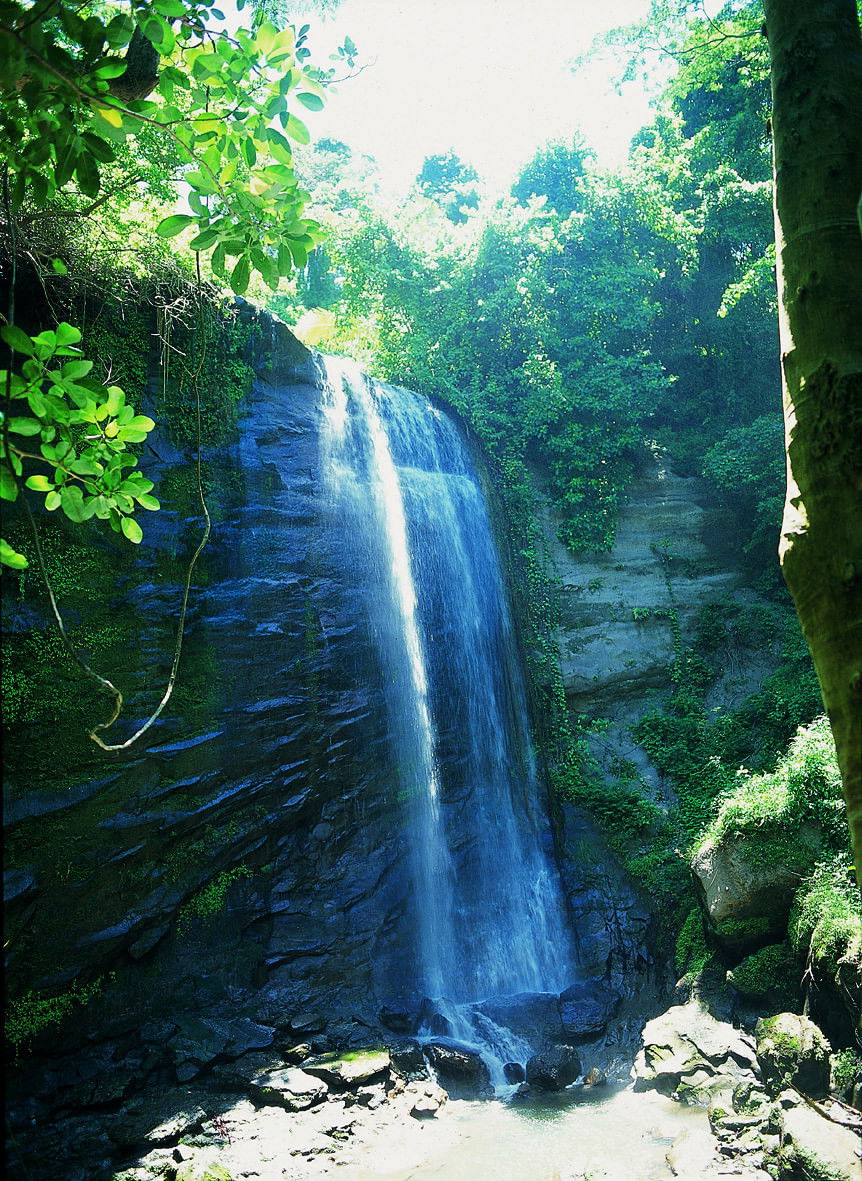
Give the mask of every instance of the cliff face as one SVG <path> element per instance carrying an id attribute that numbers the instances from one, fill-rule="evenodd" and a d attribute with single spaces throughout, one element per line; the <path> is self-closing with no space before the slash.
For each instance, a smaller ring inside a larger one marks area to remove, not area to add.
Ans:
<path id="1" fill-rule="evenodd" d="M 606 553 L 573 555 L 559 541 L 554 513 L 546 503 L 541 514 L 549 564 L 559 584 L 559 625 L 557 642 L 565 691 L 573 714 L 609 720 L 609 728 L 591 739 L 592 752 L 609 777 L 620 759 L 635 763 L 639 776 L 661 796 L 662 786 L 653 767 L 629 734 L 636 721 L 671 695 L 669 673 L 678 645 L 693 645 L 703 608 L 723 602 L 749 607 L 758 601 L 719 533 L 704 481 L 677 476 L 665 457 L 652 455 L 631 489 L 629 499 L 619 515 L 614 546 Z M 747 650 L 730 654 L 709 694 L 708 706 L 728 709 L 739 705 L 775 667 L 775 652 Z"/>
<path id="2" fill-rule="evenodd" d="M 262 318 L 255 355 L 259 371 L 234 433 L 206 452 L 204 472 L 214 530 L 194 577 L 177 689 L 152 731 L 131 749 L 104 756 L 81 735 L 109 711 L 74 670 L 58 663 L 59 697 L 25 701 L 7 742 L 7 981 L 28 1042 L 44 1058 L 23 1090 L 66 1093 L 69 1104 L 115 1099 L 148 1065 L 191 1080 L 209 1061 L 268 1043 L 278 1027 L 298 1031 L 349 1018 L 377 1029 L 385 1011 L 394 1027 L 415 1029 L 424 986 L 416 965 L 424 959 L 458 959 L 444 936 L 450 925 L 468 950 L 480 946 L 485 912 L 501 927 L 519 888 L 528 906 L 546 872 L 551 830 L 528 799 L 538 794 L 516 666 L 507 608 L 485 615 L 498 579 L 490 537 L 466 534 L 458 506 L 484 519 L 477 478 L 429 434 L 420 457 L 411 459 L 403 418 L 389 423 L 408 495 L 431 509 L 407 515 L 405 538 L 439 585 L 413 603 L 400 573 L 362 545 L 376 512 L 392 526 L 398 506 L 372 506 L 388 490 L 368 470 L 383 443 L 379 423 L 355 428 L 365 439 L 345 487 L 380 485 L 369 501 L 362 492 L 347 519 L 328 478 L 321 376 L 310 354 L 279 324 Z M 122 688 L 128 705 L 116 742 L 130 734 L 159 699 L 169 667 L 185 568 L 203 530 L 192 463 L 162 434 L 143 465 L 156 482 L 164 507 L 146 520 L 145 542 L 137 551 L 91 533 L 92 573 L 64 597 L 71 633 Z M 423 774 L 415 732 L 424 711 L 442 719 L 434 757 L 441 798 L 439 828 L 449 828 L 446 858 L 415 848 L 423 809 L 414 802 Z M 521 920 L 500 942 L 493 993 L 569 984 L 566 924 L 553 925 L 538 958 L 560 968 L 561 980 L 524 984 L 517 946 L 536 925 Z M 18 657 L 50 635 L 37 597 L 10 585 L 7 617 Z M 427 613 L 427 680 L 392 643 L 391 616 L 398 611 Z M 87 557 L 76 531 L 49 524 L 59 580 Z M 39 1031 L 39 1012 L 26 1000 L 29 989 L 56 999 L 75 1020 Z M 502 847 L 504 831 L 520 828 L 532 806 L 535 860 Z M 485 554 L 470 603 L 458 597 L 457 566 Z M 521 807 L 502 811 L 490 790 L 502 778 Z M 397 701 L 416 692 L 426 697 L 415 716 L 398 715 Z M 402 390 L 417 415 L 446 422 L 440 411 Z M 429 913 L 425 934 L 439 942 L 433 953 L 417 951 L 417 930 Z M 93 1095 L 80 1085 L 80 1064 L 102 1079 Z M 451 499 L 435 508 L 436 487 L 452 483 Z M 479 664 L 497 678 L 476 692 Z M 457 671 L 446 673 L 455 644 L 461 645 Z M 458 446 L 459 429 L 447 422 L 444 436 Z"/>
<path id="3" fill-rule="evenodd" d="M 86 684 L 71 677 L 66 717 L 52 727 L 35 718 L 14 730 L 7 748 L 7 823 L 10 827 L 9 981 L 13 995 L 28 987 L 60 992 L 72 981 L 118 973 L 102 999 L 81 1011 L 84 1024 L 97 1009 L 127 1012 L 193 1005 L 201 992 L 225 1000 L 233 987 L 252 990 L 264 1007 L 269 992 L 290 1009 L 335 1002 L 343 1009 L 374 991 L 372 977 L 399 955 L 387 930 L 406 893 L 400 834 L 387 807 L 387 724 L 379 672 L 369 660 L 351 574 L 351 537 L 334 540 L 320 493 L 320 397 L 308 354 L 286 333 L 261 350 L 268 368 L 246 404 L 235 440 L 208 455 L 205 468 L 214 533 L 195 577 L 177 690 L 153 732 L 127 752 L 104 756 L 93 750 L 78 767 L 64 757 L 64 743 L 77 744 L 82 728 L 107 713 L 103 699 L 76 703 Z M 165 681 L 181 596 L 183 567 L 203 529 L 190 466 L 165 439 L 157 440 L 146 468 L 157 480 L 165 507 L 147 520 L 146 541 L 136 556 L 108 543 L 107 558 L 120 582 L 108 591 L 111 616 L 122 640 L 92 661 L 111 670 L 129 702 L 124 738 L 157 699 Z M 86 605 L 78 606 L 75 635 L 87 634 Z M 19 633 L 36 616 L 14 616 Z"/>

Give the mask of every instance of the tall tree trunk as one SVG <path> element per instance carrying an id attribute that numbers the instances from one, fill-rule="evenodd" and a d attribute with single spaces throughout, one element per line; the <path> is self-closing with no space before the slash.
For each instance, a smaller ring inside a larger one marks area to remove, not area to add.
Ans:
<path id="1" fill-rule="evenodd" d="M 855 0 L 763 0 L 772 64 L 775 208 L 781 343 L 788 470 L 786 503 L 779 550 L 783 572 L 810 648 L 836 743 L 859 883 L 862 879 L 862 238 L 855 210 L 862 190 L 862 43 Z"/>

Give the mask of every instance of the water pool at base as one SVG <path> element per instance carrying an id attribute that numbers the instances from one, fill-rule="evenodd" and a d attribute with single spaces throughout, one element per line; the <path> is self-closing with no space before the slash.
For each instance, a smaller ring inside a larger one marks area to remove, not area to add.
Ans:
<path id="1" fill-rule="evenodd" d="M 628 1088 L 609 1088 L 591 1091 L 582 1090 L 522 1103 L 457 1101 L 448 1103 L 437 1120 L 428 1122 L 403 1141 L 395 1129 L 356 1157 L 348 1170 L 351 1181 L 624 1181 L 667 1181 L 674 1176 L 666 1158 L 671 1145 L 685 1133 L 706 1137 L 709 1124 L 704 1109 L 684 1107 L 654 1092 L 636 1093 Z"/>

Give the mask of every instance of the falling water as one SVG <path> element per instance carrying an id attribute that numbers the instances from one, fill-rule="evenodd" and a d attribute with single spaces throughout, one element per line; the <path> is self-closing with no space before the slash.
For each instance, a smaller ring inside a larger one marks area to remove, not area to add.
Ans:
<path id="1" fill-rule="evenodd" d="M 506 595 L 481 487 L 461 436 L 451 420 L 418 395 L 372 382 L 350 363 L 326 361 L 324 451 L 327 479 L 344 523 L 375 572 L 380 587 L 374 635 L 386 678 L 387 706 L 397 750 L 401 798 L 410 820 L 417 983 L 435 1002 L 456 1036 L 481 1043 L 490 1059 L 523 1058 L 527 1047 L 470 1006 L 491 997 L 559 990 L 571 981 L 572 956 L 557 879 L 548 857 L 522 679 Z"/>

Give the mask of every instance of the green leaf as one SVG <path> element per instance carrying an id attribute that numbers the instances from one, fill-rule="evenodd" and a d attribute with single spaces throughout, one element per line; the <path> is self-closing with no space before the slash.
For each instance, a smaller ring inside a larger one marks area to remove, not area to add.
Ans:
<path id="1" fill-rule="evenodd" d="M 52 268 L 54 272 L 59 275 L 67 275 L 68 270 L 64 262 L 58 258 L 54 258 L 52 261 Z"/>
<path id="2" fill-rule="evenodd" d="M 152 43 L 162 56 L 168 56 L 173 50 L 175 43 L 175 37 L 169 24 L 161 17 L 152 12 L 138 18 L 138 22 L 145 37 Z"/>
<path id="3" fill-rule="evenodd" d="M 78 484 L 64 486 L 60 491 L 60 502 L 63 510 L 67 517 L 74 522 L 80 523 L 89 518 L 95 510 L 95 504 L 91 509 L 89 504 L 85 504 L 82 489 Z"/>
<path id="4" fill-rule="evenodd" d="M 240 296 L 244 294 L 247 289 L 250 277 L 250 266 L 249 259 L 243 255 L 239 259 L 233 271 L 231 278 L 231 287 L 235 294 Z"/>
<path id="5" fill-rule="evenodd" d="M 61 368 L 60 373 L 64 380 L 73 381 L 88 374 L 92 369 L 94 365 L 92 361 L 80 359 L 64 363 Z"/>
<path id="6" fill-rule="evenodd" d="M 0 563 L 14 569 L 24 569 L 28 567 L 28 561 L 26 557 L 13 549 L 4 539 L 0 539 Z"/>
<path id="7" fill-rule="evenodd" d="M 143 534 L 140 526 L 132 517 L 123 517 L 121 521 L 121 528 L 125 537 L 134 544 L 140 544 Z"/>
<path id="8" fill-rule="evenodd" d="M 140 431 L 149 432 L 155 428 L 155 421 L 147 416 L 143 415 L 138 415 L 133 418 L 126 425 L 130 428 Z"/>
<path id="9" fill-rule="evenodd" d="M 288 239 L 287 244 L 295 264 L 297 268 L 301 270 L 307 265 L 308 255 L 307 251 L 302 243 Z"/>
<path id="10" fill-rule="evenodd" d="M 41 419 L 43 419 L 49 416 L 49 404 L 45 397 L 35 391 L 30 391 L 27 396 L 28 404 L 32 413 Z"/>
<path id="11" fill-rule="evenodd" d="M 119 386 L 110 386 L 107 390 L 108 397 L 104 405 L 108 415 L 112 416 L 117 414 L 123 406 L 125 402 L 125 397 L 124 392 Z"/>
<path id="12" fill-rule="evenodd" d="M 54 490 L 54 486 L 47 476 L 41 474 L 37 474 L 28 478 L 26 482 L 26 487 L 34 491 L 41 492 L 50 492 Z"/>
<path id="13" fill-rule="evenodd" d="M 154 497 L 146 493 L 140 493 L 133 498 L 144 508 L 151 511 L 155 511 L 160 509 L 160 502 Z"/>
<path id="14" fill-rule="evenodd" d="M 305 145 L 310 144 L 310 134 L 306 126 L 295 116 L 291 114 L 288 118 L 285 128 L 286 135 L 296 142 Z"/>
<path id="15" fill-rule="evenodd" d="M 91 132 L 85 132 L 83 138 L 87 146 L 99 163 L 110 163 L 116 158 L 116 154 L 112 145 L 102 137 Z"/>
<path id="16" fill-rule="evenodd" d="M 77 475 L 86 476 L 96 476 L 101 475 L 104 467 L 91 459 L 83 456 L 69 464 L 69 470 Z"/>
<path id="17" fill-rule="evenodd" d="M 210 53 L 205 53 L 197 56 L 192 65 L 192 74 L 198 81 L 207 82 L 211 77 L 221 75 L 224 68 L 224 62 L 218 54 Z"/>
<path id="18" fill-rule="evenodd" d="M 17 352 L 30 356 L 34 355 L 35 349 L 30 337 L 14 324 L 8 324 L 0 328 L 0 335 L 6 344 L 7 344 Z"/>
<path id="19" fill-rule="evenodd" d="M 93 156 L 86 152 L 78 156 L 75 171 L 75 175 L 80 189 L 86 196 L 96 196 L 100 188 L 100 175 L 96 160 Z"/>
<path id="20" fill-rule="evenodd" d="M 289 276 L 293 269 L 293 256 L 286 242 L 282 241 L 278 246 L 278 251 L 277 262 L 279 274 L 284 277 Z"/>
<path id="21" fill-rule="evenodd" d="M 45 505 L 46 510 L 53 511 L 61 505 L 61 494 L 57 491 L 53 491 L 46 496 Z"/>
<path id="22" fill-rule="evenodd" d="M 16 500 L 18 495 L 18 486 L 10 470 L 4 465 L 0 467 L 0 499 L 11 501 Z"/>
<path id="23" fill-rule="evenodd" d="M 41 422 L 35 419 L 24 417 L 14 417 L 9 420 L 9 430 L 14 433 L 24 436 L 34 436 L 40 434 L 42 427 Z"/>
<path id="24" fill-rule="evenodd" d="M 80 330 L 66 322 L 61 322 L 57 327 L 55 337 L 57 345 L 65 347 L 79 343 L 82 339 L 82 335 Z"/>
<path id="25" fill-rule="evenodd" d="M 189 249 L 196 252 L 207 250 L 217 242 L 219 237 L 219 231 L 210 227 L 204 230 L 195 237 L 189 244 Z"/>
<path id="26" fill-rule="evenodd" d="M 176 214 L 168 217 L 160 222 L 156 228 L 156 232 L 160 237 L 167 238 L 175 236 L 190 225 L 194 223 L 196 219 L 193 216 L 184 214 Z"/>
<path id="27" fill-rule="evenodd" d="M 324 102 L 318 95 L 305 92 L 296 94 L 298 101 L 311 111 L 320 111 L 324 106 Z"/>

